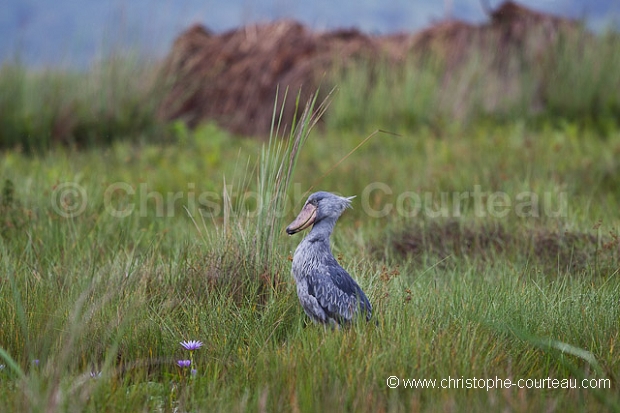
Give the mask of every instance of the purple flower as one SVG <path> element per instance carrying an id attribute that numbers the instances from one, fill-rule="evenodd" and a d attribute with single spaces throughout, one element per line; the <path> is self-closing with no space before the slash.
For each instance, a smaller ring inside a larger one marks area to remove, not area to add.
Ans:
<path id="1" fill-rule="evenodd" d="M 191 364 L 191 360 L 178 360 L 177 363 L 178 366 L 182 368 L 186 368 L 190 366 Z"/>
<path id="2" fill-rule="evenodd" d="M 204 344 L 200 341 L 195 340 L 191 340 L 189 341 L 184 341 L 180 343 L 186 350 L 193 351 L 199 349 Z"/>
<path id="3" fill-rule="evenodd" d="M 101 371 L 91 371 L 90 373 L 90 377 L 94 379 L 97 379 L 101 377 L 102 373 Z"/>
<path id="4" fill-rule="evenodd" d="M 191 374 L 192 376 L 196 376 L 197 374 L 197 370 L 195 369 L 191 369 Z"/>
<path id="5" fill-rule="evenodd" d="M 38 367 L 39 365 L 39 361 L 40 363 L 39 359 L 34 359 L 36 360 L 33 360 L 34 365 Z"/>

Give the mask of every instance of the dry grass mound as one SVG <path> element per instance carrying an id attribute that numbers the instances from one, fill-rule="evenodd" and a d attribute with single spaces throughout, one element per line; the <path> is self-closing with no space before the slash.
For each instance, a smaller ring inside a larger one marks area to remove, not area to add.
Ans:
<path id="1" fill-rule="evenodd" d="M 489 22 L 481 25 L 473 25 L 458 21 L 441 22 L 416 34 L 405 33 L 383 36 L 370 36 L 355 30 L 340 30 L 317 33 L 294 21 L 283 21 L 262 25 L 251 25 L 216 35 L 199 25 L 193 26 L 177 39 L 165 63 L 165 70 L 171 82 L 171 89 L 160 106 L 159 115 L 166 120 L 180 119 L 192 127 L 205 120 L 214 120 L 221 126 L 237 134 L 266 136 L 270 130 L 274 100 L 279 87 L 281 103 L 284 92 L 288 87 L 288 99 L 293 100 L 299 92 L 303 103 L 320 85 L 325 93 L 331 88 L 329 74 L 334 69 L 345 69 L 357 61 L 388 63 L 395 68 L 409 61 L 408 56 L 426 56 L 430 53 L 445 62 L 448 75 L 471 54 L 474 47 L 491 52 L 498 74 L 504 73 L 507 81 L 511 73 L 506 70 L 515 51 L 528 62 L 535 62 L 542 58 L 548 46 L 555 41 L 562 30 L 574 30 L 576 23 L 530 10 L 511 2 L 507 2 L 491 13 Z M 288 124 L 294 115 L 294 105 L 288 105 L 283 121 Z"/>
<path id="2" fill-rule="evenodd" d="M 578 28 L 578 24 L 571 20 L 539 12 L 529 9 L 511 1 L 507 1 L 489 14 L 490 21 L 480 25 L 473 25 L 458 20 L 444 21 L 413 35 L 412 48 L 417 53 L 431 53 L 442 57 L 451 67 L 462 62 L 476 49 L 489 51 L 497 63 L 506 65 L 514 53 L 526 56 L 528 61 L 540 61 L 548 47 L 558 41 L 561 34 L 573 32 Z"/>
<path id="3" fill-rule="evenodd" d="M 274 100 L 279 87 L 280 103 L 288 87 L 288 101 L 294 100 L 299 92 L 302 104 L 316 91 L 328 70 L 336 64 L 345 65 L 357 58 L 370 58 L 380 53 L 382 48 L 378 41 L 355 30 L 342 30 L 319 34 L 311 32 L 301 24 L 291 21 L 282 21 L 271 24 L 248 26 L 219 35 L 214 35 L 201 26 L 192 27 L 177 39 L 166 63 L 167 71 L 173 78 L 173 84 L 170 92 L 163 102 L 159 113 L 166 119 L 180 119 L 193 126 L 206 119 L 215 119 L 222 126 L 234 133 L 246 135 L 265 135 L 269 133 L 272 119 Z M 287 105 L 288 112 L 284 114 L 286 120 L 292 120 L 294 105 Z"/>

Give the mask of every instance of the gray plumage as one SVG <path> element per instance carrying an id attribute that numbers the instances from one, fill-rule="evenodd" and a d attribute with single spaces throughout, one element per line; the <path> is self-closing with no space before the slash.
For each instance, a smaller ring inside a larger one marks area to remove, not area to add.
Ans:
<path id="1" fill-rule="evenodd" d="M 330 243 L 330 236 L 337 220 L 345 209 L 350 206 L 351 198 L 345 198 L 326 192 L 317 192 L 310 196 L 296 220 L 287 227 L 287 232 L 291 235 L 313 225 L 310 232 L 297 247 L 293 257 L 292 272 L 296 282 L 299 300 L 306 314 L 315 322 L 341 325 L 350 322 L 360 310 L 364 312 L 368 321 L 372 313 L 372 307 L 363 291 L 356 282 L 338 263 L 331 252 Z"/>

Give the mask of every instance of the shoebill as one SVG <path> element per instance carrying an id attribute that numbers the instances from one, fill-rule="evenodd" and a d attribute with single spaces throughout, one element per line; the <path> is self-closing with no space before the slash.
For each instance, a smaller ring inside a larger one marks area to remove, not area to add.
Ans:
<path id="1" fill-rule="evenodd" d="M 292 273 L 296 282 L 298 296 L 305 313 L 315 322 L 339 326 L 350 322 L 360 313 L 365 315 L 367 320 L 371 318 L 372 306 L 357 282 L 342 268 L 332 254 L 330 244 L 330 236 L 339 217 L 350 206 L 352 197 L 343 197 L 327 192 L 316 192 L 309 197 L 296 219 L 285 229 L 289 236 L 312 226 L 311 230 L 298 246 L 294 254 L 292 266 Z"/>

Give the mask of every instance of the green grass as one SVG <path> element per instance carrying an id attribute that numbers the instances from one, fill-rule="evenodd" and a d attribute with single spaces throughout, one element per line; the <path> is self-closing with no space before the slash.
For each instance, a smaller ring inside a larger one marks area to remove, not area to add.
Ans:
<path id="1" fill-rule="evenodd" d="M 131 56 L 112 56 L 83 71 L 64 69 L 51 69 L 31 70 L 16 62 L 3 62 L 0 67 L 0 148 L 20 149 L 27 152 L 44 151 L 55 145 L 65 145 L 78 147 L 106 145 L 115 140 L 122 139 L 130 141 L 144 140 L 152 142 L 165 136 L 167 131 L 158 120 L 156 111 L 164 90 L 164 84 L 159 75 L 157 65 L 148 59 Z"/>
<path id="2" fill-rule="evenodd" d="M 458 58 L 460 50 L 450 50 L 447 45 L 421 56 L 414 51 L 400 64 L 389 64 L 380 59 L 369 61 L 362 59 L 322 75 L 324 91 L 336 86 L 338 93 L 324 121 L 330 131 L 368 133 L 376 128 L 387 129 L 393 132 L 432 131 L 439 137 L 445 133 L 467 132 L 484 122 L 492 126 L 525 122 L 530 128 L 544 131 L 548 126 L 560 130 L 566 123 L 593 130 L 604 136 L 617 130 L 620 113 L 620 41 L 617 31 L 595 34 L 576 29 L 559 34 L 547 51 L 540 50 L 540 44 L 547 44 L 544 31 L 533 31 L 525 36 L 522 46 L 506 47 L 502 38 L 488 36 L 467 50 L 463 59 Z M 66 69 L 31 70 L 16 62 L 3 62 L 0 67 L 0 147 L 31 152 L 44 151 L 54 146 L 62 145 L 80 148 L 108 145 L 117 139 L 132 142 L 160 142 L 185 136 L 186 132 L 180 124 L 164 124 L 158 114 L 171 77 L 160 70 L 160 65 L 135 53 L 127 55 L 112 55 L 82 72 Z M 502 50 L 502 53 L 489 53 L 489 50 Z"/>
<path id="3" fill-rule="evenodd" d="M 495 99 L 504 86 L 499 78 L 483 76 L 493 63 L 476 54 L 444 88 L 441 64 L 425 63 L 392 75 L 382 67 L 359 66 L 342 78 L 327 110 L 324 128 L 306 137 L 316 118 L 301 117 L 297 132 L 278 139 L 279 109 L 276 101 L 272 139 L 266 143 L 233 137 L 209 122 L 190 132 L 182 123 L 160 124 L 156 116 L 157 96 L 163 91 L 155 76 L 134 83 L 142 67 L 133 60 L 109 62 L 86 73 L 31 72 L 18 65 L 2 65 L 0 73 L 0 117 L 0 165 L 0 406 L 7 411 L 329 411 L 343 408 L 348 411 L 620 411 L 620 309 L 620 213 L 620 132 L 617 126 L 618 43 L 614 35 L 594 37 L 588 47 L 570 41 L 515 78 L 505 100 Z M 302 236 L 287 237 L 284 229 L 314 189 L 358 196 L 339 222 L 332 238 L 334 254 L 359 282 L 373 303 L 375 322 L 335 331 L 311 324 L 298 304 L 289 259 Z M 496 379 L 598 380 L 609 389 L 424 389 L 387 388 L 389 376 L 410 379 Z M 179 341 L 198 339 L 206 344 L 193 354 L 196 376 L 176 368 L 176 360 L 188 358 Z M 543 112 L 530 111 L 533 98 L 546 102 Z M 544 78 L 537 89 L 529 81 Z"/>
<path id="4" fill-rule="evenodd" d="M 363 131 L 369 128 L 385 128 L 388 124 L 393 131 L 406 131 L 414 129 L 430 129 L 440 134 L 478 124 L 482 121 L 494 124 L 513 123 L 517 120 L 525 121 L 531 127 L 542 129 L 548 124 L 561 124 L 567 121 L 593 129 L 604 135 L 613 131 L 617 126 L 620 113 L 620 39 L 617 32 L 593 34 L 581 29 L 559 33 L 551 43 L 544 31 L 533 31 L 524 35 L 523 45 L 506 46 L 506 39 L 488 36 L 480 39 L 480 44 L 473 44 L 465 51 L 451 50 L 448 42 L 442 45 L 446 50 L 428 51 L 422 55 L 413 53 L 400 64 L 378 60 L 363 60 L 345 70 L 338 70 L 330 77 L 339 89 L 340 97 L 334 103 L 326 122 L 332 130 L 352 130 Z M 541 49 L 540 44 L 549 44 L 548 49 Z"/>
<path id="5" fill-rule="evenodd" d="M 37 156 L 5 151 L 0 162 L 1 194 L 0 363 L 0 402 L 7 411 L 326 411 L 343 408 L 350 411 L 524 410 L 595 411 L 618 409 L 620 294 L 617 235 L 619 230 L 617 170 L 620 132 L 604 136 L 572 125 L 532 130 L 518 122 L 511 125 L 473 127 L 436 137 L 430 129 L 396 136 L 378 133 L 326 176 L 322 176 L 365 137 L 356 133 L 315 133 L 299 150 L 288 186 L 272 186 L 287 174 L 293 140 L 269 145 L 231 137 L 209 124 L 192 133 L 178 126 L 183 145 L 114 142 L 107 147 L 81 150 L 57 148 Z M 369 294 L 377 323 L 361 323 L 340 332 L 311 325 L 298 304 L 288 258 L 302 237 L 287 237 L 282 229 L 294 217 L 311 186 L 358 197 L 337 225 L 333 240 L 335 254 Z M 440 195 L 474 191 L 476 184 L 485 195 L 501 191 L 513 200 L 524 190 L 557 202 L 564 193 L 568 203 L 565 216 L 520 216 L 512 209 L 503 218 L 477 214 L 474 200 L 464 201 L 460 215 L 432 218 L 427 211 L 440 210 Z M 610 379 L 611 389 L 421 389 L 387 388 L 387 377 L 437 379 L 570 379 Z M 406 191 L 431 195 L 429 209 L 409 218 L 395 206 Z M 196 377 L 181 372 L 174 361 L 187 357 L 178 342 L 196 338 L 206 344 L 194 354 Z M 79 184 L 88 198 L 84 212 L 71 217 L 69 213 L 79 200 L 74 193 L 57 198 L 66 181 Z M 555 239 L 564 233 L 592 235 L 568 242 L 537 256 L 538 239 Z M 257 193 L 272 201 L 283 190 L 289 198 L 267 211 L 256 210 Z M 583 257 L 579 266 L 564 266 L 571 257 Z M 102 371 L 98 379 L 90 378 L 90 371 Z M 413 239 L 420 247 L 407 253 Z"/>

